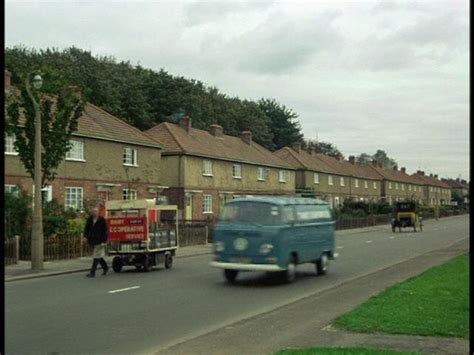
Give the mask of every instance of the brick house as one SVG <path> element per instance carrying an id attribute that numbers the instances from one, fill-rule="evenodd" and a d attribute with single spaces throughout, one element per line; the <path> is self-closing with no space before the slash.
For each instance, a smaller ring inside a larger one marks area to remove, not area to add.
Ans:
<path id="1" fill-rule="evenodd" d="M 291 148 L 285 147 L 274 153 L 285 160 L 296 169 L 296 188 L 297 192 L 306 194 L 311 193 L 316 197 L 326 200 L 333 207 L 339 207 L 346 199 L 353 200 L 376 201 L 380 198 L 381 180 L 380 176 L 368 168 L 361 165 L 355 164 L 355 158 L 351 156 L 349 161 L 341 160 L 325 155 L 316 153 L 315 149 L 305 150 L 301 149 L 301 145 L 297 144 Z"/>
<path id="2" fill-rule="evenodd" d="M 462 197 L 465 204 L 469 203 L 469 183 L 465 180 L 463 180 L 458 178 L 456 179 L 442 179 L 442 183 L 443 182 L 449 186 L 450 186 L 451 190 L 452 198 L 454 194 L 458 194 L 458 196 Z"/>
<path id="3" fill-rule="evenodd" d="M 423 202 L 428 205 L 434 205 L 432 206 L 451 204 L 451 187 L 447 184 L 438 178 L 438 175 L 425 175 L 425 171 L 418 171 L 412 175 L 425 183 L 425 189 L 424 193 Z"/>
<path id="4" fill-rule="evenodd" d="M 182 117 L 177 124 L 169 123 L 162 123 L 145 132 L 163 146 L 161 180 L 163 184 L 170 187 L 162 192 L 169 199 L 169 203 L 177 204 L 185 220 L 194 220 L 211 219 L 217 217 L 222 205 L 228 200 L 236 196 L 261 194 L 274 195 L 293 195 L 295 191 L 295 172 L 291 166 L 268 150 L 253 141 L 251 131 L 243 131 L 241 137 L 235 137 L 224 134 L 222 127 L 215 124 L 211 125 L 208 131 L 192 128 L 191 117 Z"/>
<path id="5" fill-rule="evenodd" d="M 71 139 L 72 147 L 58 167 L 56 178 L 42 189 L 45 202 L 54 199 L 67 208 L 72 208 L 76 210 L 83 210 L 85 200 L 89 205 L 112 199 L 131 199 L 156 197 L 156 191 L 160 190 L 161 146 L 145 134 L 96 106 L 89 103 L 84 108 L 82 116 L 78 120 L 78 129 L 72 135 Z M 25 169 L 14 147 L 15 136 L 8 136 L 5 132 L 5 190 L 12 191 L 19 185 L 29 194 L 33 194 L 33 181 Z M 5 75 L 6 87 L 10 90 L 10 83 Z"/>
<path id="6" fill-rule="evenodd" d="M 400 171 L 396 165 L 391 169 L 384 168 L 382 164 L 374 161 L 370 165 L 366 165 L 375 171 L 382 177 L 381 200 L 391 204 L 397 201 L 402 201 L 408 199 L 412 199 L 420 202 L 423 200 L 424 192 L 424 187 L 423 182 L 406 173 L 406 168 L 402 167 Z"/>

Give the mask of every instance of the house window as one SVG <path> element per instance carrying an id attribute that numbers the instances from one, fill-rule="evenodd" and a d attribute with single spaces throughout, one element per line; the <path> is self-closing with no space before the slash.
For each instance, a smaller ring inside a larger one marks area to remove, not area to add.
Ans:
<path id="1" fill-rule="evenodd" d="M 268 173 L 268 170 L 262 167 L 258 167 L 257 170 L 257 180 L 260 181 L 264 181 Z"/>
<path id="2" fill-rule="evenodd" d="M 358 188 L 359 186 L 359 180 L 357 179 L 355 179 L 354 184 L 355 182 L 355 187 Z"/>
<path id="3" fill-rule="evenodd" d="M 203 159 L 203 176 L 213 176 L 212 165 L 212 161 L 210 160 L 205 159 L 204 161 Z"/>
<path id="4" fill-rule="evenodd" d="M 410 185 L 408 185 L 408 190 L 411 191 L 412 190 L 412 186 Z"/>
<path id="5" fill-rule="evenodd" d="M 16 139 L 15 135 L 9 135 L 5 134 L 5 154 L 10 155 L 18 155 L 18 153 L 16 149 L 15 148 L 14 144 L 16 140 Z"/>
<path id="6" fill-rule="evenodd" d="M 18 196 L 20 191 L 19 186 L 16 185 L 6 184 L 5 183 L 4 188 L 5 193 L 10 193 L 16 196 Z"/>
<path id="7" fill-rule="evenodd" d="M 233 166 L 232 175 L 233 173 L 233 178 L 241 179 L 242 178 L 241 173 L 241 165 L 237 164 L 234 164 Z"/>
<path id="8" fill-rule="evenodd" d="M 367 190 L 368 186 L 368 181 L 365 180 L 364 183 L 364 188 L 366 188 Z"/>
<path id="9" fill-rule="evenodd" d="M 279 173 L 279 182 L 286 183 L 287 181 L 287 171 L 285 170 L 280 170 Z"/>
<path id="10" fill-rule="evenodd" d="M 319 184 L 320 180 L 319 173 L 314 173 L 314 182 L 315 184 Z"/>
<path id="11" fill-rule="evenodd" d="M 333 176 L 332 175 L 328 175 L 328 185 L 333 185 Z"/>
<path id="12" fill-rule="evenodd" d="M 133 189 L 123 189 L 122 192 L 122 199 L 125 200 L 137 200 L 137 190 Z"/>
<path id="13" fill-rule="evenodd" d="M 130 148 L 126 147 L 128 148 L 124 148 L 123 157 L 123 165 L 130 166 L 138 166 L 137 159 L 137 150 L 135 149 Z"/>
<path id="14" fill-rule="evenodd" d="M 399 186 L 397 182 L 395 185 L 395 189 L 398 190 Z"/>
<path id="15" fill-rule="evenodd" d="M 405 191 L 403 190 L 405 190 L 405 185 L 403 184 L 401 184 L 401 190 Z"/>
<path id="16" fill-rule="evenodd" d="M 340 186 L 345 186 L 344 177 L 340 177 Z"/>
<path id="17" fill-rule="evenodd" d="M 377 183 L 375 182 L 373 182 L 373 188 L 376 189 L 377 187 Z"/>
<path id="18" fill-rule="evenodd" d="M 212 213 L 212 195 L 203 195 L 203 212 L 204 214 L 208 214 Z"/>
<path id="19" fill-rule="evenodd" d="M 392 189 L 392 184 L 390 181 L 388 184 L 389 189 Z"/>
<path id="20" fill-rule="evenodd" d="M 84 161 L 84 144 L 83 142 L 71 140 L 71 142 L 70 140 L 71 146 L 70 150 L 66 153 L 66 160 L 69 160 Z"/>
<path id="21" fill-rule="evenodd" d="M 83 206 L 83 188 L 81 187 L 66 187 L 65 190 L 65 209 L 67 209 L 82 210 Z"/>

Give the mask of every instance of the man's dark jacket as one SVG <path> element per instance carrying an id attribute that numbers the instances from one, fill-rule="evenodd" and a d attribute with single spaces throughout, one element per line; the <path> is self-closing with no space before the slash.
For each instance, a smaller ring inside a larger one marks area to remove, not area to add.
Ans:
<path id="1" fill-rule="evenodd" d="M 93 222 L 93 216 L 89 216 L 86 222 L 84 233 L 84 237 L 86 237 L 89 244 L 92 245 L 96 245 L 107 242 L 108 232 L 107 225 L 105 220 L 102 216 L 98 216 L 97 220 L 95 224 Z"/>

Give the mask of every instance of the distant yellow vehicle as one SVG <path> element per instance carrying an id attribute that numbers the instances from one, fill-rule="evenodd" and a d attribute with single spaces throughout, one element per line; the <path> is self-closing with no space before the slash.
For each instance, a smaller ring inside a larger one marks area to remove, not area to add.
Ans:
<path id="1" fill-rule="evenodd" d="M 394 206 L 393 217 L 391 222 L 392 226 L 392 232 L 394 232 L 397 227 L 401 233 L 401 228 L 409 227 L 413 227 L 414 232 L 418 231 L 416 230 L 422 231 L 422 219 L 417 212 L 416 206 L 415 202 L 397 202 Z"/>

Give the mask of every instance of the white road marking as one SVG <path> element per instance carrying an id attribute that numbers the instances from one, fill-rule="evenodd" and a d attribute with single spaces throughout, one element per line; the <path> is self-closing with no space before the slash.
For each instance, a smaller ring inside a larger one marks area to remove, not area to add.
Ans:
<path id="1" fill-rule="evenodd" d="M 390 237 L 388 238 L 390 239 L 394 239 L 396 237 L 392 236 Z"/>
<path id="2" fill-rule="evenodd" d="M 337 249 L 343 249 L 345 247 L 341 246 L 338 246 Z"/>
<path id="3" fill-rule="evenodd" d="M 370 240 L 367 240 L 366 243 L 372 243 L 374 241 Z"/>
<path id="4" fill-rule="evenodd" d="M 112 294 L 115 293 L 122 292 L 126 291 L 140 288 L 140 286 L 132 286 L 132 287 L 120 289 L 109 291 L 107 292 Z"/>

